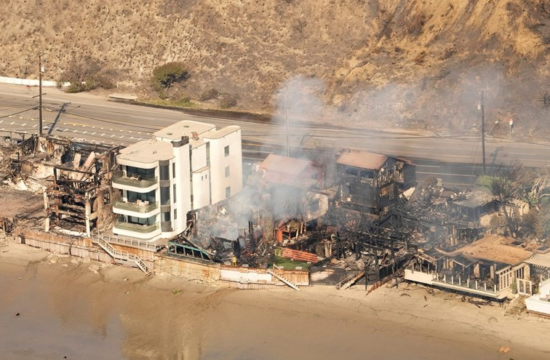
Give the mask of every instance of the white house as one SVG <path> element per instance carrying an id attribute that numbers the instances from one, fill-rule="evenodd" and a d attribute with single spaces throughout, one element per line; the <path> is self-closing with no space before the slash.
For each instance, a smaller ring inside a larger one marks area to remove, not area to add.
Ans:
<path id="1" fill-rule="evenodd" d="M 182 232 L 187 226 L 187 212 L 219 202 L 241 191 L 242 187 L 242 162 L 241 131 L 239 126 L 229 126 L 217 131 L 214 125 L 192 121 L 180 121 L 153 134 L 153 139 L 136 143 L 120 151 L 116 159 L 122 170 L 113 176 L 112 188 L 122 190 L 122 196 L 113 202 L 113 213 L 121 215 L 113 228 L 113 233 L 148 240 L 154 240 L 158 238 L 169 238 Z"/>
<path id="2" fill-rule="evenodd" d="M 546 279 L 540 283 L 539 288 L 539 293 L 525 299 L 525 303 L 528 311 L 545 316 L 550 316 L 550 279 Z"/>

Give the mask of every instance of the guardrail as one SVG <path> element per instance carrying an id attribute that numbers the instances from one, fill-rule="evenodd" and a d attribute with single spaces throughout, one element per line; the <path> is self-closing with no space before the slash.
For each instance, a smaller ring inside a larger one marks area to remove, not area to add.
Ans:
<path id="1" fill-rule="evenodd" d="M 118 184 L 136 187 L 142 188 L 146 188 L 154 185 L 158 183 L 158 177 L 130 177 L 125 175 L 121 172 L 115 172 L 113 175 L 112 181 L 114 184 Z"/>
<path id="2" fill-rule="evenodd" d="M 113 207 L 116 209 L 125 210 L 142 213 L 147 213 L 153 211 L 159 207 L 159 202 L 155 202 L 148 204 L 142 203 L 140 204 L 136 202 L 125 202 L 120 198 L 116 198 L 113 203 Z"/>
<path id="3" fill-rule="evenodd" d="M 159 229 L 159 224 L 149 225 L 136 224 L 125 222 L 117 221 L 114 226 L 118 228 L 118 229 L 136 232 L 143 233 L 149 233 Z"/>

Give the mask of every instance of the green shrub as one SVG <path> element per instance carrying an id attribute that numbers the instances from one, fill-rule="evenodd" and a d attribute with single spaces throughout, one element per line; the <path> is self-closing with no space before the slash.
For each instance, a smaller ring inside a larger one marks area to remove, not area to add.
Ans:
<path id="1" fill-rule="evenodd" d="M 152 81 L 154 86 L 157 91 L 171 87 L 173 83 L 183 81 L 189 78 L 189 73 L 185 67 L 184 62 L 171 62 L 154 68 Z"/>

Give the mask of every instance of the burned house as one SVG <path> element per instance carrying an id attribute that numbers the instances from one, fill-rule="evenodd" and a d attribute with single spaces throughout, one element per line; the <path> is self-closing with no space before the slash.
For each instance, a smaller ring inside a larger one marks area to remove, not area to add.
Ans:
<path id="1" fill-rule="evenodd" d="M 449 253 L 436 249 L 421 251 L 415 255 L 415 260 L 405 272 L 405 279 L 411 281 L 488 298 L 503 299 L 509 294 L 511 288 L 515 288 L 518 281 L 530 281 L 530 268 L 524 261 L 531 257 L 531 252 L 513 244 L 513 240 L 495 235 L 487 235 L 482 239 Z"/>
<path id="2" fill-rule="evenodd" d="M 111 203 L 112 199 L 111 176 L 116 166 L 115 157 L 118 151 L 118 147 L 111 147 L 102 145 L 71 142 L 64 140 L 49 139 L 47 143 L 50 147 L 50 152 L 63 151 L 60 163 L 53 163 L 53 183 L 45 191 L 45 232 L 50 231 L 51 224 L 59 226 L 63 223 L 63 228 L 86 234 L 89 238 L 93 229 L 104 229 L 109 228 L 112 222 Z"/>
<path id="3" fill-rule="evenodd" d="M 328 196 L 321 190 L 324 186 L 324 168 L 317 166 L 311 161 L 270 154 L 259 166 L 261 172 L 262 184 L 270 195 L 275 218 L 285 220 L 296 217 L 299 217 L 306 221 L 314 220 L 324 215 L 328 209 Z"/>
<path id="4" fill-rule="evenodd" d="M 470 191 L 463 194 L 459 194 L 454 200 L 449 202 L 450 210 L 450 218 L 456 230 L 456 236 L 459 238 L 474 239 L 478 237 L 485 227 L 489 225 L 490 219 L 490 215 L 498 211 L 499 207 L 499 203 L 492 194 L 489 189 L 482 187 L 475 187 Z"/>
<path id="5" fill-rule="evenodd" d="M 406 160 L 363 151 L 346 150 L 340 155 L 337 161 L 337 171 L 339 178 L 338 194 L 340 206 L 352 210 L 373 214 L 380 214 L 387 213 L 389 209 L 397 200 L 401 192 L 408 189 L 416 183 L 416 174 L 415 165 Z"/>

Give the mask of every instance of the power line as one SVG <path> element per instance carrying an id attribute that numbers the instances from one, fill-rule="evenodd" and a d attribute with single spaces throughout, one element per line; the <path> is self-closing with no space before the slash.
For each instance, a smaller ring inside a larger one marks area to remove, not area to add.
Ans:
<path id="1" fill-rule="evenodd" d="M 32 107 L 34 108 L 31 108 L 14 113 L 6 115 L 4 115 L 0 116 L 0 118 L 4 118 L 13 116 L 14 115 L 20 114 L 28 111 L 35 110 L 38 108 L 36 107 Z"/>

